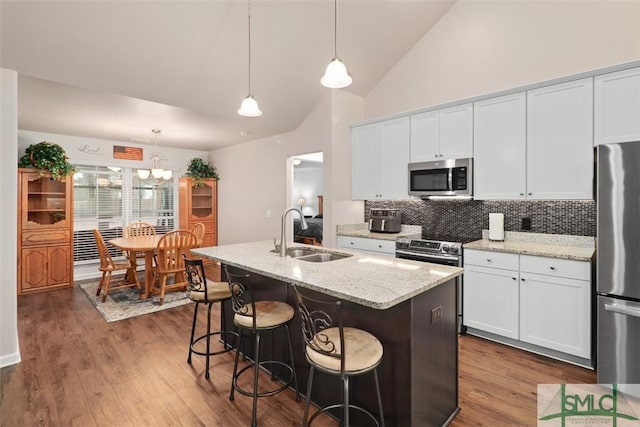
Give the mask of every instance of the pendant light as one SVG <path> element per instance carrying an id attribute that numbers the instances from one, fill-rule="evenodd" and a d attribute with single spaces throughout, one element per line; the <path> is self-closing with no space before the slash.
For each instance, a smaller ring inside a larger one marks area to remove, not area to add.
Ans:
<path id="1" fill-rule="evenodd" d="M 240 107 L 237 111 L 239 115 L 246 117 L 258 117 L 262 115 L 262 113 L 258 106 L 257 101 L 253 98 L 251 88 L 251 23 L 250 0 L 248 0 L 248 83 L 249 93 L 247 97 L 243 100 Z"/>
<path id="2" fill-rule="evenodd" d="M 137 173 L 140 179 L 147 179 L 151 175 L 156 179 L 161 179 L 168 180 L 172 178 L 172 173 L 171 169 L 165 170 L 159 167 L 159 159 L 157 147 L 157 137 L 161 130 L 157 129 L 150 130 L 154 133 L 154 153 L 152 157 L 153 165 L 152 170 L 144 169 L 138 169 Z"/>
<path id="3" fill-rule="evenodd" d="M 352 84 L 352 79 L 347 70 L 345 64 L 337 57 L 337 0 L 334 0 L 334 57 L 327 67 L 324 75 L 321 79 L 321 84 L 326 87 L 331 88 L 342 88 L 347 87 Z"/>

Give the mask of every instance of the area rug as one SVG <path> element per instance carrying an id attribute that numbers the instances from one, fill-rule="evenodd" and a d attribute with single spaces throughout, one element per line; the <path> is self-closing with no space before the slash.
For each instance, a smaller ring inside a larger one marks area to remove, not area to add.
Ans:
<path id="1" fill-rule="evenodd" d="M 169 292 L 165 294 L 164 305 L 159 305 L 159 295 L 143 300 L 139 298 L 139 291 L 135 288 L 126 288 L 109 292 L 107 299 L 103 304 L 102 299 L 102 294 L 96 298 L 96 292 L 98 287 L 99 281 L 78 284 L 80 288 L 94 305 L 103 317 L 109 323 L 114 322 L 129 318 L 153 313 L 159 311 L 173 308 L 191 303 L 188 292 Z"/>

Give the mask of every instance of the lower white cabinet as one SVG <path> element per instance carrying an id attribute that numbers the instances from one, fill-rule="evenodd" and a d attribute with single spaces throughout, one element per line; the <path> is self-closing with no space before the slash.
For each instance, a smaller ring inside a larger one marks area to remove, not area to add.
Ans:
<path id="1" fill-rule="evenodd" d="M 464 249 L 464 276 L 463 305 L 464 323 L 467 327 L 501 336 L 540 347 L 575 356 L 587 360 L 591 358 L 591 294 L 591 262 L 534 256 Z M 520 262 L 517 268 L 513 269 L 515 258 Z"/>
<path id="2" fill-rule="evenodd" d="M 378 255 L 386 255 L 395 256 L 395 241 L 393 240 L 380 239 L 356 237 L 342 236 L 338 236 L 338 248 L 356 250 L 364 252 L 374 253 Z"/>

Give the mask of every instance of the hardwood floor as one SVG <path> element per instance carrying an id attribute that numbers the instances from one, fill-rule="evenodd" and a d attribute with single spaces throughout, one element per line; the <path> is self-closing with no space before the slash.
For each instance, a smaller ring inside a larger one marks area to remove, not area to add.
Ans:
<path id="1" fill-rule="evenodd" d="M 9 427 L 35 425 L 86 426 L 245 426 L 250 424 L 251 399 L 240 395 L 232 402 L 228 401 L 233 352 L 211 358 L 211 380 L 204 379 L 204 358 L 195 355 L 191 366 L 186 363 L 187 344 L 194 307 L 188 305 L 148 315 L 107 324 L 79 288 L 75 288 L 22 296 L 18 300 L 18 321 L 22 363 L 0 370 L 0 425 Z M 451 426 L 467 426 L 536 425 L 536 383 L 595 383 L 594 372 L 465 335 L 460 340 L 460 403 L 462 410 Z M 300 426 L 304 404 L 296 401 L 292 390 L 260 400 L 258 406 L 258 422 L 260 426 Z M 325 416 L 314 422 L 314 427 L 335 426 L 336 422 Z M 205 326 L 205 310 L 200 310 L 199 325 Z M 260 382 L 269 385 L 270 381 L 265 375 Z"/>

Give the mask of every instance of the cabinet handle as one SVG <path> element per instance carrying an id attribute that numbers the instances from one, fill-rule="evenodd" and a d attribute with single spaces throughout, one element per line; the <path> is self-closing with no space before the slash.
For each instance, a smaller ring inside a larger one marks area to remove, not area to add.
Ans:
<path id="1" fill-rule="evenodd" d="M 350 242 L 351 245 L 355 244 L 353 243 L 355 242 Z"/>
<path id="2" fill-rule="evenodd" d="M 485 260 L 490 263 L 491 261 L 492 263 L 492 259 L 488 258 Z"/>
<path id="3" fill-rule="evenodd" d="M 516 281 L 518 279 L 516 277 L 512 277 L 512 280 Z"/>
<path id="4" fill-rule="evenodd" d="M 555 271 L 556 269 L 556 267 L 551 266 L 549 267 L 551 271 L 552 270 Z"/>
<path id="5" fill-rule="evenodd" d="M 382 245 L 378 245 L 379 248 L 382 248 Z"/>
<path id="6" fill-rule="evenodd" d="M 524 278 L 519 279 L 523 282 L 526 281 Z"/>
<path id="7" fill-rule="evenodd" d="M 437 158 L 438 158 L 438 154 L 434 154 L 434 157 Z"/>
<path id="8" fill-rule="evenodd" d="M 531 196 L 534 194 L 531 192 L 530 192 L 527 194 Z"/>
<path id="9" fill-rule="evenodd" d="M 524 196 L 524 193 L 519 193 L 520 196 Z"/>

